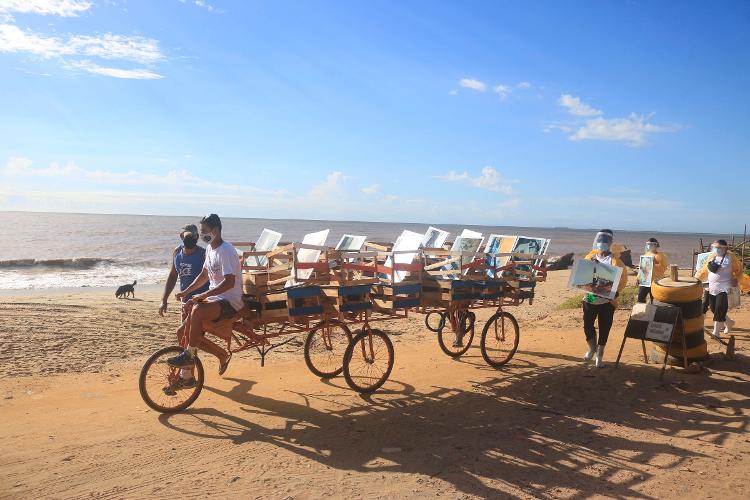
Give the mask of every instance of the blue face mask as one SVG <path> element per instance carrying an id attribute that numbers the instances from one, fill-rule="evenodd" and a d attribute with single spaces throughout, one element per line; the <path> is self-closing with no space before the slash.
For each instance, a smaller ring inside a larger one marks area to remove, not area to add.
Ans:
<path id="1" fill-rule="evenodd" d="M 603 252 L 608 252 L 610 247 L 608 243 L 604 242 L 598 242 L 596 243 L 595 244 L 595 248 L 600 251 Z"/>

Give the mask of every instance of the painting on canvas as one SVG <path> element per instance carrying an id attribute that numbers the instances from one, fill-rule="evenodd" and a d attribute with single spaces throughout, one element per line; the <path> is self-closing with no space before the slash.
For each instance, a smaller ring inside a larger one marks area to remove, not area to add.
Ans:
<path id="1" fill-rule="evenodd" d="M 510 235 L 501 235 L 493 234 L 488 238 L 486 247 L 485 248 L 485 253 L 492 254 L 498 254 L 511 253 L 518 237 Z M 496 261 L 496 266 L 501 267 L 505 265 L 509 259 L 509 257 L 499 257 L 495 259 L 489 259 Z M 488 268 L 492 265 L 490 261 L 487 262 Z"/>
<path id="2" fill-rule="evenodd" d="M 478 233 L 465 230 L 463 234 L 470 234 L 471 236 L 460 236 L 452 243 L 451 252 L 465 252 L 474 253 L 478 251 L 483 239 L 480 232 Z M 445 270 L 457 270 L 461 268 L 461 264 L 464 260 L 463 256 L 459 261 L 452 262 L 444 267 Z M 468 258 L 467 263 L 473 259 Z M 473 236 L 478 235 L 479 237 Z"/>
<path id="3" fill-rule="evenodd" d="M 305 244 L 317 246 L 324 246 L 330 229 L 328 229 L 314 233 L 310 233 L 304 236 L 302 243 Z M 320 257 L 321 251 L 312 249 L 305 249 L 303 248 L 298 251 L 296 258 L 297 262 L 310 263 L 317 262 Z M 309 279 L 312 273 L 313 269 L 302 269 L 297 273 L 297 277 L 301 279 Z"/>
<path id="4" fill-rule="evenodd" d="M 427 231 L 424 235 L 421 246 L 424 248 L 441 248 L 444 243 L 449 235 L 449 232 L 430 226 Z"/>
<path id="5" fill-rule="evenodd" d="M 695 271 L 696 273 L 700 271 L 702 269 L 706 262 L 712 254 L 714 252 L 704 252 L 706 253 L 701 253 L 696 256 L 696 262 Z"/>
<path id="6" fill-rule="evenodd" d="M 281 240 L 282 234 L 268 229 L 264 228 L 255 245 L 254 251 L 259 252 L 267 252 L 275 249 Z M 253 266 L 265 266 L 267 263 L 267 258 L 263 256 L 250 256 L 246 261 L 246 265 Z"/>
<path id="7" fill-rule="evenodd" d="M 653 274 L 653 262 L 654 260 L 653 256 L 649 256 L 641 255 L 639 262 L 639 269 L 637 279 L 638 285 L 644 287 L 651 287 Z"/>
<path id="8" fill-rule="evenodd" d="M 526 236 L 518 236 L 514 245 L 512 252 L 515 253 L 520 253 L 536 255 L 541 255 L 550 241 L 544 238 L 524 237 Z M 530 270 L 528 265 L 519 265 L 517 269 L 528 272 Z M 518 258 L 514 257 L 514 260 L 525 260 Z"/>
<path id="9" fill-rule="evenodd" d="M 335 248 L 338 251 L 350 251 L 355 252 L 360 250 L 364 244 L 366 240 L 366 236 L 362 236 L 354 235 L 344 234 L 339 242 Z"/>
<path id="10" fill-rule="evenodd" d="M 395 255 L 395 262 L 401 264 L 407 264 L 412 263 L 424 237 L 424 235 L 407 230 L 404 230 L 394 243 L 392 251 L 407 251 L 414 250 L 415 253 L 405 253 Z M 396 271 L 393 275 L 393 283 L 401 282 L 409 274 L 405 271 Z M 390 267 L 392 262 L 390 255 L 385 262 L 385 267 Z"/>
<path id="11" fill-rule="evenodd" d="M 585 259 L 577 259 L 571 271 L 568 283 L 569 288 L 585 292 L 611 300 L 614 299 L 623 269 L 617 266 L 613 266 Z"/>

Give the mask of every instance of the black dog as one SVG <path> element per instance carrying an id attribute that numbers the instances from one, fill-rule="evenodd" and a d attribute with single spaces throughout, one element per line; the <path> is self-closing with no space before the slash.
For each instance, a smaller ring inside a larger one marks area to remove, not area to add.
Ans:
<path id="1" fill-rule="evenodd" d="M 115 293 L 116 298 L 123 298 L 124 296 L 126 299 L 129 293 L 134 299 L 134 287 L 138 281 L 134 281 L 132 284 L 128 284 L 120 286 Z"/>

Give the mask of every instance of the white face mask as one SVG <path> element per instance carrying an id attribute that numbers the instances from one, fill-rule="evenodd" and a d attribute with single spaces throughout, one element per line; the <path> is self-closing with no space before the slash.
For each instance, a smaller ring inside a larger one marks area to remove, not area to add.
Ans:
<path id="1" fill-rule="evenodd" d="M 712 249 L 718 256 L 724 256 L 726 253 L 726 249 L 722 247 L 713 246 Z"/>
<path id="2" fill-rule="evenodd" d="M 648 252 L 656 252 L 657 248 L 658 248 L 656 245 L 652 244 L 648 244 L 645 246 L 645 250 Z"/>
<path id="3" fill-rule="evenodd" d="M 206 233 L 200 236 L 205 243 L 210 243 L 213 239 L 213 235 L 210 233 Z"/>

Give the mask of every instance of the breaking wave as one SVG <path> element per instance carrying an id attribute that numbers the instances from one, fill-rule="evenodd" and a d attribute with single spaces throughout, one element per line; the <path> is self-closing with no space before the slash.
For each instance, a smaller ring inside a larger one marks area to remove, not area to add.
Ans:
<path id="1" fill-rule="evenodd" d="M 62 268 L 85 269 L 89 269 L 101 264 L 115 263 L 112 259 L 82 257 L 80 258 L 56 259 L 22 259 L 0 260 L 0 268 L 9 269 L 18 269 L 43 267 L 46 268 Z"/>

